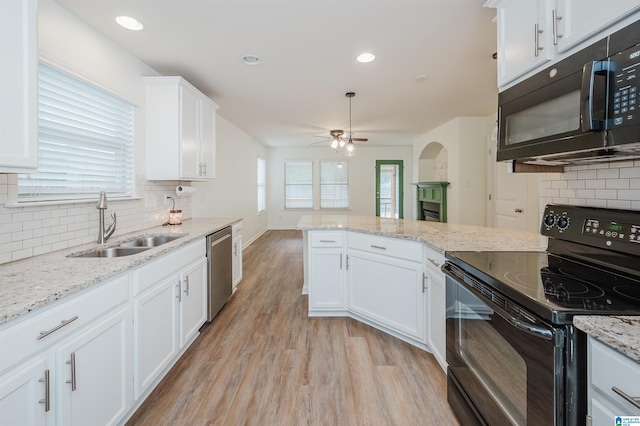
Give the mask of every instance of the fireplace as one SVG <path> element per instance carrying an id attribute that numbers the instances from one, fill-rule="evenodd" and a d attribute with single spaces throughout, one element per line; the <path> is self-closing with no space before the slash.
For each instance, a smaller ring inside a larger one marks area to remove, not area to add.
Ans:
<path id="1" fill-rule="evenodd" d="M 416 184 L 417 186 L 417 216 L 418 220 L 441 222 L 447 222 L 447 217 L 446 188 L 449 184 L 449 182 L 420 182 Z"/>

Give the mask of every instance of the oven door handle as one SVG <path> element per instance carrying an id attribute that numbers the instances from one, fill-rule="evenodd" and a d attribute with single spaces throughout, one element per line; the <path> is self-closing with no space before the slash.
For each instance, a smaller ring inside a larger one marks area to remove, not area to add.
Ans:
<path id="1" fill-rule="evenodd" d="M 554 334 L 552 329 L 543 328 L 524 322 L 512 317 L 509 314 L 509 318 L 504 317 L 500 311 L 496 310 L 497 313 L 515 327 L 532 335 L 549 341 L 553 340 Z"/>

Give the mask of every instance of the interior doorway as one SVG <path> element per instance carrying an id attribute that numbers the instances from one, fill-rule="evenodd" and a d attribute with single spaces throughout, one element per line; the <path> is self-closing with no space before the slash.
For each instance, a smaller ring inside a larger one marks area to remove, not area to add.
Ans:
<path id="1" fill-rule="evenodd" d="M 403 160 L 376 160 L 376 216 L 380 217 L 402 219 L 403 215 Z"/>

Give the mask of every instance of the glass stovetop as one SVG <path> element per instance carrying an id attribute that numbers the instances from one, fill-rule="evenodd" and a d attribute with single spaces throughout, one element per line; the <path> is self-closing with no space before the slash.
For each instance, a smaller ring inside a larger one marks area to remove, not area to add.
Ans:
<path id="1" fill-rule="evenodd" d="M 611 271 L 545 252 L 447 252 L 447 259 L 476 277 L 545 319 L 558 324 L 571 323 L 571 318 L 575 315 L 640 315 L 640 280 Z"/>

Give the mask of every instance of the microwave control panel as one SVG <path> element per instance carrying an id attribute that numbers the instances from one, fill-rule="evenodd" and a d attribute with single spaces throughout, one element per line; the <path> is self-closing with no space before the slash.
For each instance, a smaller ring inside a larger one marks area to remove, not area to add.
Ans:
<path id="1" fill-rule="evenodd" d="M 619 53 L 611 58 L 614 81 L 612 85 L 612 96 L 610 121 L 614 128 L 630 124 L 640 119 L 638 107 L 638 91 L 640 84 L 639 80 L 640 76 L 640 45 Z"/>

